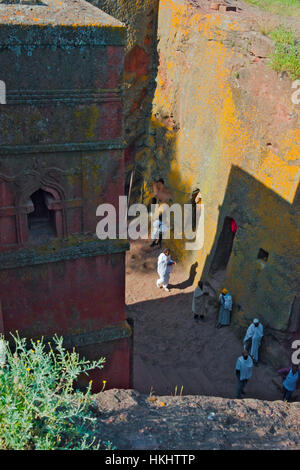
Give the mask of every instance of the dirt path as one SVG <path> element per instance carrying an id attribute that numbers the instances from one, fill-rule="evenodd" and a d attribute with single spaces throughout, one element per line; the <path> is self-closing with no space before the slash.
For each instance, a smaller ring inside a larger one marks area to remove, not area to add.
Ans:
<path id="1" fill-rule="evenodd" d="M 171 275 L 170 283 L 174 286 L 169 293 L 156 287 L 156 263 L 160 250 L 151 248 L 149 242 L 140 240 L 133 243 L 127 255 L 126 300 L 128 318 L 134 319 L 134 388 L 140 392 L 148 394 L 152 388 L 158 395 L 167 395 L 174 394 L 176 385 L 178 395 L 182 385 L 184 395 L 197 394 L 233 398 L 236 393 L 236 380 L 234 370 L 237 357 L 241 354 L 242 344 L 229 327 L 215 329 L 217 311 L 214 298 L 210 298 L 211 307 L 205 321 L 196 323 L 191 312 L 193 286 L 178 264 Z M 246 389 L 246 397 L 274 400 L 281 398 L 281 380 L 269 365 L 262 363 L 255 369 Z M 199 279 L 200 273 L 196 273 L 196 279 Z"/>

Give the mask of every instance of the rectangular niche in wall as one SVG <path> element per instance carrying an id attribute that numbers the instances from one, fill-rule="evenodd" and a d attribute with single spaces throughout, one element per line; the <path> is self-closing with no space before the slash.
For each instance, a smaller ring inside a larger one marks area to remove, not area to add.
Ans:
<path id="1" fill-rule="evenodd" d="M 257 259 L 266 262 L 268 261 L 269 253 L 263 249 L 261 248 L 260 247 L 258 254 Z"/>

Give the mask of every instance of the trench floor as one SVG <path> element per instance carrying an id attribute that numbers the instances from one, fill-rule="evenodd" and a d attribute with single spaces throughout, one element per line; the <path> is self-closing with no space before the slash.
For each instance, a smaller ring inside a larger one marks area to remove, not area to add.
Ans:
<path id="1" fill-rule="evenodd" d="M 216 323 L 218 308 L 215 296 L 211 295 L 209 299 L 210 306 L 205 320 L 196 322 L 191 311 L 192 299 L 194 287 L 178 263 L 170 277 L 171 291 L 168 293 L 156 287 L 157 274 L 156 269 L 157 258 L 161 251 L 157 248 L 150 248 L 150 242 L 143 240 L 132 242 L 130 250 L 127 254 L 126 273 L 126 293 L 127 317 L 134 320 L 134 358 L 133 362 L 134 390 L 148 394 L 152 392 L 159 395 L 181 394 L 186 395 L 204 395 L 234 398 L 236 394 L 235 364 L 243 345 L 230 326 L 216 329 Z M 267 362 L 267 358 L 262 357 L 258 367 L 254 367 L 253 374 L 246 387 L 246 397 L 270 400 L 281 400 L 281 379 Z M 199 271 L 195 276 L 196 282 L 200 277 Z M 300 391 L 293 398 L 299 400 Z"/>

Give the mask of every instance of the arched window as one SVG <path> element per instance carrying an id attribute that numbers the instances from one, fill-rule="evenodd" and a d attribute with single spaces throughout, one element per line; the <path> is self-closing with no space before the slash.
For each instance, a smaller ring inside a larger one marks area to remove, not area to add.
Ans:
<path id="1" fill-rule="evenodd" d="M 30 196 L 28 212 L 28 230 L 29 240 L 33 242 L 42 242 L 48 240 L 57 236 L 55 217 L 55 212 L 52 208 L 54 200 L 53 195 L 41 189 L 39 189 Z"/>

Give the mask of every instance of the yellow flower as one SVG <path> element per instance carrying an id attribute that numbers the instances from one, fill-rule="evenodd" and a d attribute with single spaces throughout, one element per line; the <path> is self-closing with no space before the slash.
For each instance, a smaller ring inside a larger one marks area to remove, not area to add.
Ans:
<path id="1" fill-rule="evenodd" d="M 157 401 L 157 397 L 154 397 L 152 396 L 148 398 L 150 402 L 154 402 Z"/>
<path id="2" fill-rule="evenodd" d="M 30 368 L 26 368 L 27 371 L 30 371 Z"/>
<path id="3" fill-rule="evenodd" d="M 105 380 L 103 380 L 103 384 L 106 384 L 107 381 Z"/>
<path id="4" fill-rule="evenodd" d="M 37 343 L 40 343 L 40 340 L 37 340 Z"/>

